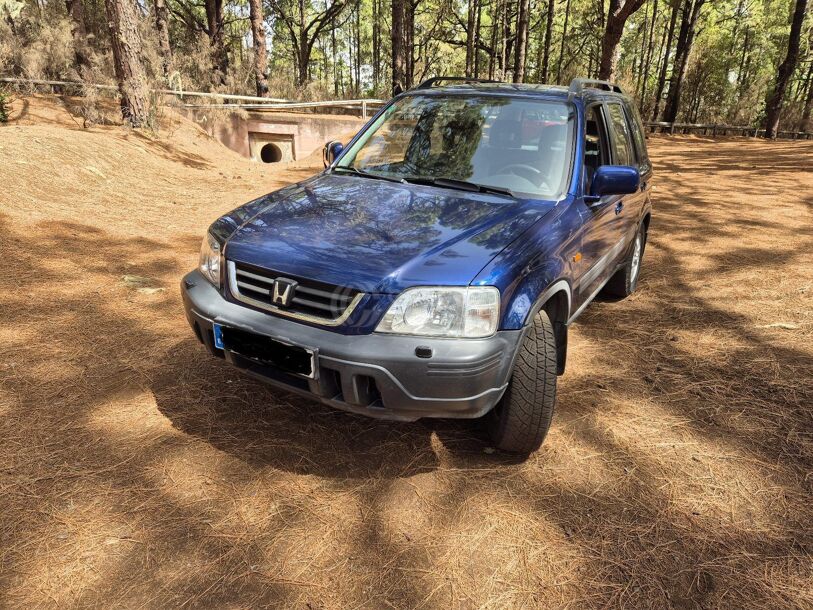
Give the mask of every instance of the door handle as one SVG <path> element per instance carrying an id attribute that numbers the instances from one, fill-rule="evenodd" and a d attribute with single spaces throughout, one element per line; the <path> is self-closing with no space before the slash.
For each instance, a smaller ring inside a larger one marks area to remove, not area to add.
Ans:
<path id="1" fill-rule="evenodd" d="M 616 215 L 620 214 L 623 210 L 624 205 L 622 201 L 619 201 L 615 207 L 615 213 Z"/>

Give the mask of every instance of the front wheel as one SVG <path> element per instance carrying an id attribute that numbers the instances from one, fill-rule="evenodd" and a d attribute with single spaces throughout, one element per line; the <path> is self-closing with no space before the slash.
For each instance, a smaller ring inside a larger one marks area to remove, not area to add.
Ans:
<path id="1" fill-rule="evenodd" d="M 542 310 L 535 317 L 519 349 L 510 381 L 505 393 L 496 406 L 488 415 L 487 424 L 490 436 L 496 448 L 509 452 L 527 455 L 538 449 L 544 440 L 551 424 L 556 397 L 557 369 L 556 342 L 553 326 L 546 312 Z"/>

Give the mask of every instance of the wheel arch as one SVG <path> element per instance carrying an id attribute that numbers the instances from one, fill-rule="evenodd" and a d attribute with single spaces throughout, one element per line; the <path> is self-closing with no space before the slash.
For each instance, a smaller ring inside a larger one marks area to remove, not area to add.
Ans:
<path id="1" fill-rule="evenodd" d="M 530 310 L 525 324 L 530 324 L 540 310 L 544 310 L 553 324 L 556 341 L 557 363 L 557 374 L 562 375 L 565 370 L 567 353 L 568 321 L 570 314 L 572 302 L 572 294 L 570 285 L 567 281 L 562 279 L 552 283 L 544 290 Z"/>

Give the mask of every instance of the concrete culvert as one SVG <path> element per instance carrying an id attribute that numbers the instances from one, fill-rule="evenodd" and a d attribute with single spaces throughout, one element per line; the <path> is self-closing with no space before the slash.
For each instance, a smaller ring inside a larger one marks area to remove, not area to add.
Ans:
<path id="1" fill-rule="evenodd" d="M 279 146 L 273 143 L 267 143 L 262 148 L 260 152 L 261 160 L 265 163 L 275 163 L 282 160 L 282 151 Z"/>

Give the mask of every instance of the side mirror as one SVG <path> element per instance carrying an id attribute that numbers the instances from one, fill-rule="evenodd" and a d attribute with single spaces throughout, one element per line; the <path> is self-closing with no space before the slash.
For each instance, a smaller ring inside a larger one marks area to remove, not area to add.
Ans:
<path id="1" fill-rule="evenodd" d="M 607 195 L 619 195 L 635 193 L 639 189 L 640 181 L 640 175 L 638 170 L 630 166 L 611 165 L 607 165 L 598 167 L 592 179 L 589 197 L 598 198 Z"/>
<path id="2" fill-rule="evenodd" d="M 331 165 L 344 149 L 344 145 L 338 141 L 330 141 L 323 147 L 323 163 L 325 168 Z"/>

